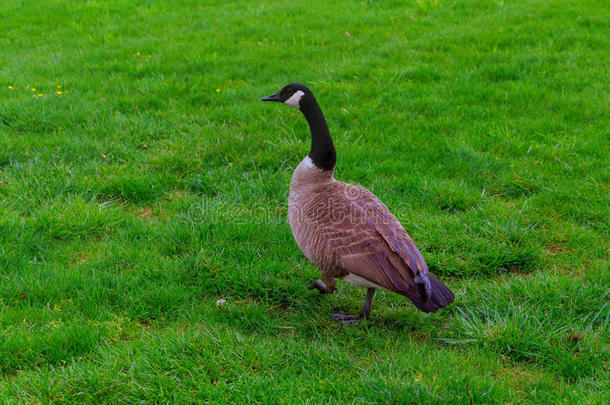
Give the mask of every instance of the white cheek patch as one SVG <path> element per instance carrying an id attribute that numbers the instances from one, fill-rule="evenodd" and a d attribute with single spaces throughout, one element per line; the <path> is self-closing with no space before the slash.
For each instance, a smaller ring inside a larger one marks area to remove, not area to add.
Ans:
<path id="1" fill-rule="evenodd" d="M 299 90 L 298 91 L 294 93 L 291 97 L 287 99 L 284 103 L 294 108 L 299 108 L 299 102 L 302 97 L 305 93 L 303 91 Z"/>

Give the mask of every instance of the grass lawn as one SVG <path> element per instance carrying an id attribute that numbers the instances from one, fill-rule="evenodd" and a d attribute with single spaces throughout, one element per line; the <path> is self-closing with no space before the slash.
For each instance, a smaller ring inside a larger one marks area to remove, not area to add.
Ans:
<path id="1" fill-rule="evenodd" d="M 604 403 L 609 396 L 610 318 L 609 220 L 610 112 L 610 7 L 604 1 L 438 0 L 329 2 L 321 1 L 39 1 L 3 0 L 0 13 L 0 402 L 185 403 L 196 401 L 216 403 Z M 307 153 L 310 141 L 306 122 L 297 110 L 258 101 L 294 80 L 311 86 L 326 115 L 338 152 L 337 179 L 369 187 L 396 214 L 424 254 L 432 272 L 456 293 L 456 303 L 434 315 L 418 312 L 404 297 L 382 292 L 374 299 L 371 319 L 357 327 L 342 326 L 331 319 L 331 311 L 358 312 L 366 292 L 340 283 L 337 295 L 321 296 L 305 287 L 320 272 L 299 252 L 286 219 L 288 187 L 293 169 Z"/>

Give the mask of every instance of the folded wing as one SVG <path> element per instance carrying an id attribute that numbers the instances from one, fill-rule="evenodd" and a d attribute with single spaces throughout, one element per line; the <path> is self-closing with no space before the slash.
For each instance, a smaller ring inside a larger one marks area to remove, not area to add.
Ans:
<path id="1" fill-rule="evenodd" d="M 376 196 L 364 188 L 343 183 L 337 183 L 336 188 L 326 200 L 327 208 L 326 215 L 318 213 L 317 230 L 325 241 L 336 266 L 366 279 L 386 289 L 406 296 L 412 300 L 417 307 L 427 312 L 433 312 L 453 301 L 453 294 L 439 281 L 430 274 L 422 255 L 399 222 Z"/>

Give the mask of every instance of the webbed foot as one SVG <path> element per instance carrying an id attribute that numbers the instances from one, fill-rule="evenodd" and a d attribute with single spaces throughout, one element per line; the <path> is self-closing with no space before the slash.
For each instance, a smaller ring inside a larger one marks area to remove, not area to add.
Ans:
<path id="1" fill-rule="evenodd" d="M 358 315 L 357 315 L 335 313 L 331 315 L 335 320 L 341 322 L 342 324 L 353 325 L 355 326 L 359 324 L 359 319 L 362 318 Z"/>

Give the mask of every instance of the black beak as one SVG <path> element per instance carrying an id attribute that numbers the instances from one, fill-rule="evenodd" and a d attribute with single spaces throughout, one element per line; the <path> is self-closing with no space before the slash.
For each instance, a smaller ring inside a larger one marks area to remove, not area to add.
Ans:
<path id="1" fill-rule="evenodd" d="M 269 96 L 265 97 L 262 98 L 261 101 L 272 101 L 279 102 L 281 101 L 279 95 L 280 92 L 279 91 Z"/>

